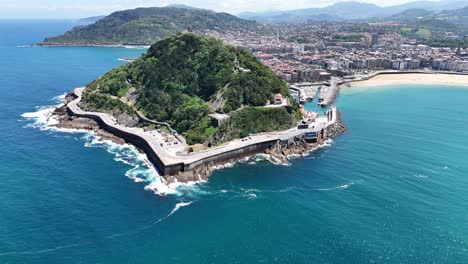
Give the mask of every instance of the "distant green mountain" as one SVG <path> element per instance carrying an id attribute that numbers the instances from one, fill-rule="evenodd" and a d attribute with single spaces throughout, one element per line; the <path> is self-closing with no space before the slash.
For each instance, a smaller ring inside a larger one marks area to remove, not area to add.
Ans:
<path id="1" fill-rule="evenodd" d="M 413 21 L 434 19 L 435 20 L 450 22 L 460 25 L 468 25 L 468 2 L 466 7 L 460 9 L 450 10 L 434 11 L 430 11 L 422 9 L 409 9 L 405 11 L 385 18 L 385 20 L 402 21 Z"/>
<path id="2" fill-rule="evenodd" d="M 293 99 L 291 108 L 267 108 L 263 107 L 275 94 L 280 93 L 286 96 L 289 92 L 286 83 L 277 77 L 271 69 L 261 63 L 247 50 L 225 45 L 219 40 L 187 33 L 180 33 L 157 42 L 142 57 L 131 63 L 122 66 L 107 73 L 87 86 L 83 98 L 83 108 L 92 111 L 108 112 L 116 116 L 135 115 L 133 107 L 149 118 L 168 123 L 186 138 L 189 144 L 209 141 L 215 143 L 245 136 L 253 132 L 263 132 L 291 128 L 300 116 Z M 231 120 L 217 130 L 211 124 L 209 114 L 214 112 L 231 113 Z"/>
<path id="3" fill-rule="evenodd" d="M 404 26 L 402 29 L 402 34 L 412 37 L 427 39 L 435 35 L 443 35 L 449 32 L 462 35 L 468 34 L 468 6 L 461 9 L 437 11 L 429 11 L 418 9 L 411 9 L 384 19 L 388 21 L 397 21 L 404 22 Z"/>
<path id="4" fill-rule="evenodd" d="M 92 16 L 94 17 L 89 17 L 80 19 L 77 21 L 78 23 L 87 24 L 91 24 L 96 22 L 101 19 L 105 17 L 106 16 Z"/>
<path id="5" fill-rule="evenodd" d="M 353 1 L 339 2 L 329 6 L 321 8 L 311 8 L 291 10 L 277 11 L 258 13 L 249 12 L 238 14 L 239 17 L 264 23 L 273 23 L 296 22 L 315 20 L 322 21 L 338 21 L 360 19 L 381 18 L 394 15 L 409 9 L 422 9 L 430 11 L 436 11 L 456 9 L 468 6 L 468 1 L 459 0 L 443 0 L 439 1 L 415 1 L 404 4 L 385 7 L 376 6 L 378 5 Z"/>
<path id="6" fill-rule="evenodd" d="M 217 13 L 207 10 L 198 9 L 183 7 L 185 8 L 166 7 L 156 8 L 141 8 L 116 12 L 99 20 L 95 23 L 85 26 L 78 26 L 60 36 L 47 38 L 42 43 L 46 45 L 104 45 L 127 44 L 141 44 L 145 45 L 152 44 L 161 39 L 169 35 L 185 30 L 191 25 L 194 30 L 212 30 L 222 32 L 230 30 L 235 30 L 235 31 L 256 29 L 257 23 L 241 19 L 226 13 Z"/>
<path id="7" fill-rule="evenodd" d="M 403 22 L 406 21 L 412 21 L 417 19 L 421 19 L 430 15 L 434 13 L 433 12 L 423 9 L 409 9 L 400 13 L 384 18 L 386 20 Z"/>
<path id="8" fill-rule="evenodd" d="M 188 5 L 182 4 L 173 4 L 165 6 L 167 7 L 178 8 L 182 9 L 197 10 L 204 10 L 212 12 L 213 12 L 215 11 L 200 8 L 194 7 Z"/>

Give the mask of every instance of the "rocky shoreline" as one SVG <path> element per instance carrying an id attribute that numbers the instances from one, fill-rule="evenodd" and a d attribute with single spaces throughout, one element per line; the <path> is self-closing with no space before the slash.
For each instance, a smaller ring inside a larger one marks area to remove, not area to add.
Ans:
<path id="1" fill-rule="evenodd" d="M 318 138 L 317 142 L 313 143 L 307 143 L 304 139 L 296 138 L 291 142 L 286 145 L 282 145 L 278 143 L 269 149 L 265 150 L 265 154 L 270 155 L 282 164 L 289 164 L 288 158 L 292 156 L 302 156 L 311 152 L 317 149 L 326 143 L 326 141 L 342 134 L 346 131 L 346 127 L 342 119 L 341 112 L 337 111 L 336 123 L 328 127 L 326 135 L 322 138 Z"/>
<path id="2" fill-rule="evenodd" d="M 310 153 L 316 150 L 325 144 L 327 140 L 343 134 L 346 130 L 346 126 L 343 121 L 341 112 L 337 111 L 336 123 L 327 128 L 327 133 L 323 138 L 319 138 L 316 143 L 309 143 L 302 139 L 297 138 L 293 141 L 286 145 L 283 145 L 278 142 L 269 148 L 265 149 L 264 154 L 270 155 L 275 162 L 284 165 L 289 165 L 288 158 L 296 156 L 302 156 Z M 211 176 L 216 167 L 222 164 L 205 164 L 193 170 L 179 173 L 173 176 L 167 176 L 166 179 L 169 183 L 176 182 L 186 182 L 206 180 Z M 239 161 L 238 159 L 227 162 L 224 162 L 224 164 L 231 163 L 235 163 Z"/>
<path id="3" fill-rule="evenodd" d="M 327 128 L 327 132 L 322 138 L 318 138 L 317 142 L 313 143 L 308 143 L 302 139 L 296 138 L 287 144 L 283 144 L 277 143 L 264 150 L 263 153 L 268 155 L 275 161 L 280 164 L 289 164 L 288 158 L 294 156 L 301 156 L 317 149 L 329 139 L 337 136 L 343 133 L 346 129 L 341 117 L 341 113 L 337 111 L 336 123 Z M 58 128 L 65 129 L 87 130 L 94 132 L 97 137 L 101 140 L 108 140 L 118 144 L 126 144 L 125 140 L 110 133 L 101 128 L 97 122 L 91 119 L 70 115 L 67 109 L 67 104 L 75 98 L 72 93 L 66 95 L 65 100 L 65 104 L 55 109 L 53 114 L 57 121 L 54 126 Z M 179 182 L 183 183 L 207 180 L 218 166 L 222 166 L 229 163 L 236 163 L 241 159 L 234 159 L 222 164 L 209 163 L 199 166 L 193 170 L 182 172 L 172 176 L 163 176 L 167 183 L 172 183 Z"/>
<path id="4" fill-rule="evenodd" d="M 53 126 L 60 129 L 88 130 L 94 132 L 97 137 L 102 140 L 108 140 L 113 142 L 117 144 L 124 144 L 125 140 L 110 133 L 101 128 L 97 122 L 91 119 L 73 116 L 69 115 L 67 108 L 67 103 L 74 99 L 74 98 L 71 94 L 67 94 L 65 98 L 66 103 L 62 106 L 59 107 L 54 110 L 53 114 L 58 123 Z"/>

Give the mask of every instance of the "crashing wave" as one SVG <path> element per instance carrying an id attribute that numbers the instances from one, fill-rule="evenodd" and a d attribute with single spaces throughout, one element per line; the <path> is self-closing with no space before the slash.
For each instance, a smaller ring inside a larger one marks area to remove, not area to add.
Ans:
<path id="1" fill-rule="evenodd" d="M 132 167 L 124 175 L 136 182 L 146 182 L 145 190 L 149 190 L 158 195 L 168 195 L 173 194 L 180 195 L 187 192 L 187 189 L 205 181 L 183 183 L 177 182 L 173 183 L 169 183 L 162 177 L 158 173 L 145 154 L 141 153 L 132 145 L 126 144 L 120 145 L 108 140 L 103 140 L 97 136 L 94 132 L 88 130 L 68 129 L 54 127 L 58 122 L 57 118 L 53 115 L 55 109 L 64 105 L 66 93 L 52 99 L 52 101 L 58 104 L 46 106 L 37 107 L 37 111 L 25 113 L 20 116 L 26 120 L 31 122 L 26 127 L 56 132 L 69 133 L 76 133 L 83 134 L 82 138 L 85 142 L 85 147 L 102 147 L 115 156 L 114 160 L 121 162 Z"/>

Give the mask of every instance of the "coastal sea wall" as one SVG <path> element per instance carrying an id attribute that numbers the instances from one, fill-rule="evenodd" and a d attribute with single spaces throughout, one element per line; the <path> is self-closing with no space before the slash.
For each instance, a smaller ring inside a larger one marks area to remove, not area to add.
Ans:
<path id="1" fill-rule="evenodd" d="M 67 112 L 70 116 L 74 116 L 91 119 L 95 121 L 101 128 L 114 135 L 122 139 L 140 149 L 146 154 L 149 160 L 156 168 L 162 175 L 172 175 L 184 170 L 184 165 L 183 163 L 166 166 L 159 157 L 154 151 L 151 147 L 146 140 L 137 135 L 123 131 L 111 126 L 107 125 L 99 116 L 88 114 L 81 114 L 73 112 L 70 108 L 67 108 Z"/>
<path id="2" fill-rule="evenodd" d="M 184 165 L 184 170 L 178 173 L 175 177 L 178 181 L 195 181 L 208 178 L 211 174 L 213 168 L 224 165 L 230 163 L 234 163 L 244 158 L 250 157 L 250 156 L 261 153 L 265 153 L 266 149 L 270 148 L 276 144 L 278 140 L 270 140 L 272 141 L 267 141 L 250 145 L 240 148 L 234 150 L 228 151 L 215 155 L 202 159 L 192 163 L 188 163 Z"/>
<path id="3" fill-rule="evenodd" d="M 107 124 L 98 116 L 90 114 L 81 114 L 73 112 L 70 108 L 67 108 L 68 115 L 73 116 L 91 119 L 95 121 L 101 128 L 133 145 L 143 151 L 147 156 L 149 160 L 163 176 L 169 176 L 178 175 L 184 177 L 175 177 L 179 180 L 188 181 L 195 177 L 202 177 L 206 179 L 207 175 L 195 175 L 196 173 L 205 174 L 200 172 L 205 172 L 212 171 L 207 167 L 211 167 L 235 161 L 258 153 L 263 153 L 268 148 L 275 144 L 276 140 L 268 141 L 250 145 L 237 149 L 210 156 L 192 163 L 165 164 L 162 161 L 145 139 L 144 139 L 137 135 L 120 130 Z"/>
<path id="4" fill-rule="evenodd" d="M 73 120 L 73 118 L 80 118 L 94 120 L 100 128 L 117 137 L 133 145 L 145 153 L 150 161 L 162 175 L 170 182 L 178 181 L 182 182 L 197 181 L 209 177 L 213 169 L 217 166 L 237 161 L 244 158 L 260 153 L 275 154 L 277 159 L 282 163 L 287 163 L 286 159 L 287 153 L 296 154 L 302 154 L 308 150 L 313 149 L 326 140 L 343 132 L 345 128 L 341 121 L 341 116 L 338 111 L 336 120 L 321 130 L 316 143 L 312 144 L 305 142 L 302 134 L 297 134 L 281 140 L 277 138 L 262 141 L 250 144 L 226 151 L 222 152 L 218 151 L 209 155 L 208 154 L 198 159 L 189 159 L 184 161 L 184 157 L 181 153 L 180 161 L 168 164 L 164 162 L 164 157 L 160 157 L 147 140 L 137 134 L 120 129 L 104 121 L 101 116 L 76 110 L 75 112 L 68 104 L 65 107 L 66 118 Z M 70 95 L 69 102 L 77 97 Z M 271 151 L 276 148 L 282 150 L 278 152 Z M 187 153 L 185 157 L 191 157 Z"/>

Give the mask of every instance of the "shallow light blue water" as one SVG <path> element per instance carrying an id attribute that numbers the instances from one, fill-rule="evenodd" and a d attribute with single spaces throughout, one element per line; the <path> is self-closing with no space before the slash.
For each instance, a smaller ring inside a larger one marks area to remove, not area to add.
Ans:
<path id="1" fill-rule="evenodd" d="M 468 259 L 468 177 L 467 110 L 468 88 L 425 86 L 378 89 L 363 88 L 343 91 L 337 103 L 348 125 L 348 131 L 328 146 L 307 157 L 295 160 L 287 167 L 273 165 L 266 161 L 247 162 L 216 172 L 208 183 L 163 198 L 145 190 L 146 182 L 137 183 L 125 175 L 146 178 L 150 173 L 142 166 L 131 149 L 113 146 L 101 146 L 84 134 L 74 134 L 40 130 L 34 120 L 22 117 L 23 112 L 37 112 L 36 106 L 56 104 L 52 98 L 88 82 L 120 63 L 118 57 L 137 57 L 143 50 L 104 48 L 22 48 L 16 46 L 38 42 L 44 37 L 61 33 L 73 25 L 64 21 L 0 21 L 0 203 L 0 263 L 370 263 L 465 263 Z"/>

